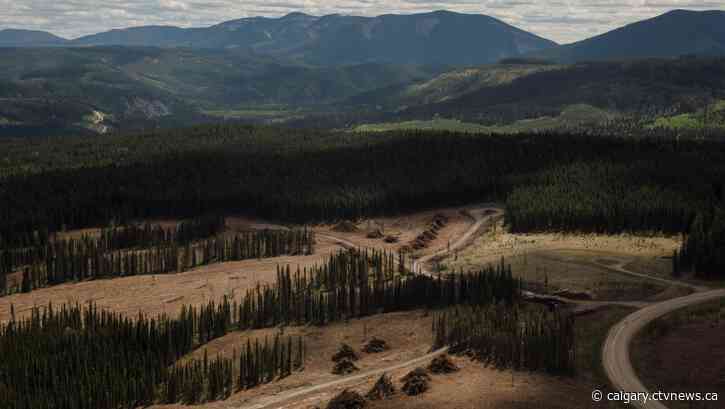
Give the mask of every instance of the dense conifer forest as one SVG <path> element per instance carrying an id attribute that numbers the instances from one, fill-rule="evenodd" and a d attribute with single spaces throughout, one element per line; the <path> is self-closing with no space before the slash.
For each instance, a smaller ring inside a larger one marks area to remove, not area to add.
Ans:
<path id="1" fill-rule="evenodd" d="M 299 223 L 336 220 L 395 213 L 436 206 L 494 200 L 506 203 L 508 223 L 514 231 L 548 230 L 605 232 L 640 231 L 687 233 L 696 216 L 722 202 L 725 176 L 725 146 L 718 135 L 700 133 L 690 134 L 653 131 L 636 134 L 613 127 L 611 131 L 519 134 L 515 135 L 477 135 L 442 132 L 396 132 L 379 135 L 227 125 L 211 125 L 178 130 L 94 138 L 80 137 L 39 139 L 28 145 L 11 140 L 2 142 L 8 153 L 1 164 L 0 206 L 0 241 L 5 247 L 41 240 L 54 232 L 65 229 L 107 224 L 111 219 L 122 225 L 138 219 L 161 217 L 185 218 L 214 213 L 234 212 Z"/>
<path id="2" fill-rule="evenodd" d="M 681 249 L 673 255 L 674 264 L 673 269 L 676 274 L 691 270 L 700 278 L 706 279 L 721 278 L 725 275 L 725 208 L 720 207 L 699 213 L 693 222 L 690 231 L 682 245 Z"/>
<path id="3" fill-rule="evenodd" d="M 643 389 L 633 367 L 656 360 L 686 340 L 673 331 L 660 340 L 650 337 L 683 322 L 663 314 L 718 297 L 725 281 L 725 23 L 725 11 L 676 11 L 563 46 L 490 18 L 442 11 L 411 16 L 311 16 L 298 11 L 279 18 L 244 18 L 191 29 L 169 26 L 130 27 L 67 40 L 46 32 L 18 29 L 0 31 L 0 169 L 0 409 L 138 409 L 158 406 L 262 407 L 277 404 L 317 404 L 334 389 L 344 389 L 327 404 L 327 409 L 361 409 L 367 406 L 440 406 L 441 396 L 449 407 L 525 405 L 534 398 L 572 408 L 596 383 Z M 657 383 L 692 391 L 725 370 L 693 360 L 694 367 L 648 375 Z M 716 341 L 717 322 L 688 320 L 686 331 Z M 500 389 L 500 379 L 461 362 L 465 356 L 490 369 L 509 370 L 511 385 Z M 90 15 L 69 16 L 74 5 L 42 12 L 48 26 L 59 12 L 82 23 Z M 18 20 L 31 18 L 41 1 L 28 1 Z M 163 18 L 178 19 L 181 12 L 161 3 Z M 381 375 L 366 396 L 353 390 Z M 538 372 L 521 388 L 519 372 Z M 661 276 L 669 261 L 671 251 L 673 281 Z M 647 4 L 634 14 L 668 6 Z M 516 275 L 503 254 L 523 269 Z M 481 264 L 500 255 L 500 263 Z"/>
<path id="4" fill-rule="evenodd" d="M 635 114 L 640 117 L 653 117 L 675 113 L 690 112 L 721 96 L 724 88 L 725 58 L 690 58 L 684 57 L 677 59 L 641 59 L 633 61 L 580 62 L 564 69 L 544 70 L 497 87 L 487 87 L 437 103 L 413 107 L 397 115 L 406 118 L 430 118 L 438 115 L 448 118 L 456 118 L 464 121 L 492 125 L 512 122 L 520 119 L 559 115 L 565 107 L 574 103 L 582 103 L 618 112 Z M 689 88 L 689 92 L 681 91 Z"/>
<path id="5" fill-rule="evenodd" d="M 449 345 L 451 353 L 466 354 L 496 368 L 511 368 L 517 370 L 527 370 L 544 371 L 554 374 L 572 374 L 575 368 L 575 338 L 573 317 L 566 313 L 546 311 L 525 306 L 506 306 L 493 304 L 481 307 L 464 306 L 452 308 L 439 314 L 434 321 L 433 330 L 436 346 Z"/>
<path id="6" fill-rule="evenodd" d="M 679 270 L 693 267 L 701 277 L 717 278 L 722 270 L 722 207 L 725 175 L 725 145 L 718 139 L 669 135 L 615 136 L 593 133 L 493 135 L 410 132 L 369 135 L 223 125 L 123 136 L 38 139 L 26 146 L 10 140 L 2 142 L 10 154 L 0 164 L 0 282 L 3 291 L 23 291 L 67 281 L 132 275 L 173 273 L 209 263 L 288 254 L 312 254 L 315 238 L 307 229 L 227 233 L 222 217 L 204 215 L 239 213 L 299 223 L 359 218 L 436 206 L 494 200 L 506 203 L 506 222 L 516 232 L 540 230 L 605 232 L 652 231 L 687 234 L 686 242 L 674 261 Z M 435 327 L 437 343 L 473 353 L 480 359 L 499 366 L 567 373 L 573 368 L 571 324 L 567 316 L 518 309 L 520 283 L 504 264 L 474 273 L 429 277 L 407 273 L 405 257 L 382 252 L 350 250 L 334 254 L 322 266 L 300 270 L 280 265 L 276 285 L 254 287 L 240 298 L 185 309 L 176 317 L 124 317 L 90 307 L 69 306 L 37 308 L 31 317 L 0 325 L 0 371 L 0 408 L 105 408 L 134 407 L 155 402 L 200 402 L 224 398 L 236 390 L 271 381 L 303 366 L 304 348 L 300 340 L 282 338 L 240 345 L 234 358 L 217 357 L 178 362 L 182 356 L 231 331 L 246 331 L 283 325 L 318 325 L 385 312 L 467 306 L 438 316 Z M 66 239 L 63 230 L 108 225 L 97 235 Z M 144 219 L 163 218 L 187 219 L 172 230 L 144 224 Z M 21 281 L 10 289 L 8 277 L 21 273 Z M 518 349 L 505 348 L 514 339 Z"/>

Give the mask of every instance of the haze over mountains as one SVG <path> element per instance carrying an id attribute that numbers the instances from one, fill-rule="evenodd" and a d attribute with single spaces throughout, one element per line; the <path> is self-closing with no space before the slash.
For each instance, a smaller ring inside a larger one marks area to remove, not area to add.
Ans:
<path id="1" fill-rule="evenodd" d="M 141 47 L 101 47 L 59 48 L 16 48 L 3 50 L 0 62 L 0 125 L 59 127 L 102 129 L 130 128 L 152 124 L 183 125 L 201 116 L 201 111 L 231 109 L 242 106 L 273 104 L 300 107 L 330 103 L 378 88 L 423 80 L 441 73 L 440 69 L 423 66 L 380 64 L 373 63 L 335 67 L 314 67 L 284 63 L 273 59 L 251 56 L 226 50 Z"/>
<path id="2" fill-rule="evenodd" d="M 486 15 L 461 14 L 445 11 L 408 15 L 384 15 L 376 17 L 329 15 L 320 17 L 299 13 L 292 13 L 280 18 L 254 17 L 228 21 L 209 27 L 187 29 L 169 26 L 147 26 L 108 31 L 71 40 L 64 39 L 45 32 L 14 29 L 0 30 L 0 47 L 106 46 L 184 47 L 241 50 L 316 65 L 343 65 L 369 62 L 403 64 L 475 65 L 495 62 L 504 58 L 523 55 L 537 56 L 565 63 L 589 60 L 624 59 L 651 57 L 675 57 L 686 54 L 725 55 L 725 11 L 700 11 L 674 10 L 660 16 L 632 24 L 576 43 L 560 45 Z"/>
<path id="3" fill-rule="evenodd" d="M 697 70 L 721 73 L 725 59 L 699 63 L 679 61 L 681 56 L 725 56 L 725 11 L 698 12 L 677 10 L 576 43 L 562 46 L 488 16 L 461 14 L 443 11 L 422 14 L 367 17 L 332 15 L 317 17 L 296 12 L 280 18 L 255 17 L 229 21 L 210 27 L 188 29 L 164 26 L 150 26 L 108 31 L 72 40 L 63 39 L 46 32 L 13 29 L 0 31 L 0 135 L 14 129 L 25 135 L 25 129 L 100 132 L 152 126 L 179 126 L 200 121 L 225 119 L 248 120 L 251 109 L 266 122 L 318 114 L 344 114 L 343 128 L 367 115 L 385 113 L 385 120 L 430 118 L 441 116 L 488 124 L 557 115 L 573 105 L 583 104 L 613 111 L 644 113 L 681 112 L 695 100 L 698 104 L 719 96 L 725 99 L 725 85 L 692 81 L 689 76 L 712 78 Z M 672 60 L 664 63 L 648 62 L 629 67 L 621 60 L 640 60 L 654 57 Z M 673 74 L 653 77 L 652 70 L 670 70 Z"/>
<path id="4" fill-rule="evenodd" d="M 255 17 L 229 21 L 211 27 L 185 29 L 176 27 L 152 26 L 115 30 L 51 44 L 48 39 L 39 38 L 38 45 L 93 46 L 144 46 L 237 49 L 319 65 L 340 65 L 373 62 L 400 64 L 425 64 L 470 65 L 496 62 L 501 59 L 555 46 L 553 42 L 516 28 L 489 16 L 461 14 L 443 11 L 410 15 L 386 15 L 375 17 L 363 17 L 336 15 L 317 17 L 296 12 L 280 18 Z M 0 43 L 11 44 L 17 34 L 0 32 Z M 23 38 L 17 46 L 35 45 Z"/>

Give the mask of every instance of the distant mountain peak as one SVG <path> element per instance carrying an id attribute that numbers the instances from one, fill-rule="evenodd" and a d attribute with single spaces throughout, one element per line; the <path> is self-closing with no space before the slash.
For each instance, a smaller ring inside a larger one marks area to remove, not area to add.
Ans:
<path id="1" fill-rule="evenodd" d="M 696 11 L 683 9 L 673 9 L 661 15 L 662 16 L 669 15 L 688 14 L 692 14 L 697 13 Z"/>
<path id="2" fill-rule="evenodd" d="M 281 17 L 281 19 L 285 19 L 302 18 L 314 18 L 316 17 L 302 12 L 291 12 Z"/>
<path id="3" fill-rule="evenodd" d="M 717 10 L 698 10 L 678 9 L 673 9 L 659 16 L 676 15 L 694 15 L 698 14 L 712 12 Z"/>
<path id="4" fill-rule="evenodd" d="M 462 13 L 453 12 L 453 11 L 446 10 L 440 9 L 442 10 L 436 10 L 425 14 L 442 15 L 457 15 Z"/>
<path id="5" fill-rule="evenodd" d="M 699 11 L 676 9 L 652 18 L 636 22 L 588 39 L 554 48 L 532 53 L 533 56 L 551 59 L 561 62 L 573 62 L 591 60 L 622 60 L 648 58 L 670 58 L 685 55 L 725 55 L 725 11 L 714 10 L 706 11 Z"/>
<path id="6" fill-rule="evenodd" d="M 0 33 L 7 35 L 40 35 L 57 38 L 62 38 L 49 33 L 44 31 L 36 30 L 23 29 L 11 28 L 4 29 L 0 29 Z"/>
<path id="7" fill-rule="evenodd" d="M 65 44 L 68 40 L 65 39 L 44 31 L 9 28 L 0 30 L 0 46 L 24 47 L 27 46 L 48 46 Z"/>
<path id="8" fill-rule="evenodd" d="M 150 26 L 108 31 L 79 38 L 66 44 L 72 46 L 140 46 L 170 48 L 236 49 L 312 65 L 325 66 L 351 65 L 368 63 L 446 65 L 475 65 L 495 62 L 503 58 L 518 56 L 526 52 L 552 47 L 555 43 L 524 31 L 488 16 L 477 14 L 461 14 L 439 9 L 430 13 L 402 14 L 370 17 L 335 14 L 317 17 L 297 11 L 277 18 L 253 17 L 227 21 L 210 27 L 187 29 L 176 27 Z"/>

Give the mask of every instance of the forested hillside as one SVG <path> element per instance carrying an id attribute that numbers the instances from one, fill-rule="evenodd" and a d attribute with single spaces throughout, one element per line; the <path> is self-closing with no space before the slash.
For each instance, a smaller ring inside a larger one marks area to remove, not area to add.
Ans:
<path id="1" fill-rule="evenodd" d="M 96 47 L 92 48 L 34 48 L 4 49 L 0 67 L 0 136 L 25 133 L 34 135 L 96 133 L 167 126 L 183 126 L 206 121 L 205 113 L 209 111 L 226 112 L 249 106 L 257 107 L 269 104 L 289 106 L 291 111 L 344 99 L 377 88 L 423 80 L 441 72 L 441 68 L 371 64 L 318 68 L 267 58 L 236 50 L 201 50 L 130 47 Z"/>
<path id="2" fill-rule="evenodd" d="M 662 58 L 680 57 L 684 55 L 725 56 L 725 12 L 721 10 L 700 11 L 684 10 L 673 10 L 660 16 L 634 23 L 588 39 L 532 53 L 532 55 L 565 63 L 585 61 L 636 59 L 657 57 Z"/>
<path id="3" fill-rule="evenodd" d="M 549 229 L 613 232 L 636 230 L 686 231 L 697 212 L 720 200 L 725 173 L 725 145 L 715 140 L 691 140 L 685 137 L 612 137 L 582 134 L 522 134 L 500 136 L 407 132 L 372 135 L 222 125 L 104 138 L 48 138 L 31 145 L 10 141 L 4 142 L 2 201 L 0 224 L 3 237 L 40 229 L 55 230 L 149 217 L 186 217 L 216 211 L 234 211 L 299 222 L 330 220 L 399 212 L 424 207 L 481 200 L 507 200 L 509 224 L 516 230 Z M 46 162 L 34 161 L 40 155 Z"/>
<path id="4" fill-rule="evenodd" d="M 721 58 L 689 58 L 627 62 L 582 63 L 569 66 L 548 64 L 540 61 L 509 60 L 499 64 L 450 70 L 440 67 L 405 65 L 366 64 L 337 67 L 311 67 L 249 54 L 238 50 L 205 50 L 103 47 L 99 48 L 37 48 L 4 50 L 11 58 L 0 61 L 0 136 L 65 134 L 96 133 L 188 125 L 221 120 L 258 123 L 283 122 L 292 127 L 350 128 L 360 124 L 386 123 L 415 120 L 452 119 L 488 126 L 510 126 L 522 130 L 575 127 L 582 123 L 606 126 L 614 118 L 621 123 L 623 118 L 640 127 L 713 124 L 717 116 L 702 111 L 717 111 L 719 101 L 725 100 L 725 60 Z M 582 121 L 569 119 L 566 111 L 583 106 L 592 107 Z M 548 127 L 531 120 L 548 119 L 562 126 Z"/>
<path id="5" fill-rule="evenodd" d="M 40 31 L 0 29 L 0 409 L 137 409 L 149 407 L 271 407 L 276 404 L 321 406 L 341 385 L 357 383 L 331 399 L 326 409 L 402 407 L 506 407 L 553 400 L 563 409 L 579 407 L 597 385 L 641 385 L 634 372 L 611 370 L 623 362 L 660 360 L 694 333 L 717 335 L 717 323 L 685 322 L 662 314 L 721 296 L 725 277 L 725 12 L 676 11 L 563 47 L 490 16 L 447 12 L 367 17 L 340 14 L 242 18 L 207 27 L 145 26 L 112 30 L 69 40 Z M 76 33 L 125 21 L 209 21 L 223 9 L 203 2 L 159 1 L 139 20 L 140 2 L 86 12 L 77 4 L 41 5 L 11 5 L 10 16 L 28 24 Z M 569 17 L 554 11 L 533 15 L 529 4 L 487 3 L 496 13 L 574 36 L 562 24 L 585 21 L 569 3 Z M 725 374 L 724 367 L 711 368 L 695 386 L 689 368 L 677 381 L 690 392 Z M 354 11 L 354 4 L 315 6 L 303 1 L 308 9 Z M 652 336 L 684 323 L 687 331 L 659 340 Z M 643 2 L 632 15 L 668 6 Z M 286 10 L 294 5 L 276 1 L 259 10 Z M 382 375 L 366 396 L 358 392 Z M 381 6 L 360 0 L 368 13 Z M 245 5 L 227 6 L 220 12 L 230 14 Z M 183 17 L 188 5 L 198 14 Z"/>
<path id="6" fill-rule="evenodd" d="M 489 87 L 495 87 L 508 84 L 518 79 L 535 73 L 565 68 L 565 66 L 533 61 L 510 59 L 497 64 L 460 68 L 445 72 L 429 80 L 413 84 L 397 84 L 392 87 L 385 87 L 355 96 L 345 101 L 345 104 L 352 106 L 369 106 L 381 109 L 397 111 L 414 106 L 438 103 L 455 98 Z"/>
<path id="7" fill-rule="evenodd" d="M 220 121 L 272 124 L 284 123 L 291 127 L 354 128 L 359 125 L 447 119 L 488 126 L 510 126 L 518 130 L 566 129 L 626 120 L 638 127 L 699 125 L 689 116 L 725 99 L 725 50 L 724 13 L 720 11 L 696 12 L 678 10 L 563 47 L 487 16 L 438 11 L 430 13 L 368 17 L 333 15 L 318 17 L 295 12 L 281 18 L 245 18 L 200 28 L 148 26 L 108 31 L 68 41 L 47 33 L 23 30 L 0 30 L 0 46 L 4 57 L 0 64 L 0 136 L 91 134 L 181 126 Z M 567 109 L 584 106 L 594 107 L 584 121 L 572 121 L 563 114 Z"/>
<path id="8" fill-rule="evenodd" d="M 638 117 L 648 121 L 654 121 L 661 117 L 686 112 L 695 112 L 716 100 L 725 98 L 725 58 L 682 58 L 673 60 L 642 60 L 627 62 L 596 62 L 575 64 L 562 69 L 546 70 L 523 76 L 509 83 L 481 88 L 475 91 L 441 102 L 411 108 L 390 116 L 407 119 L 425 119 L 440 116 L 488 125 L 505 124 L 518 120 L 547 116 L 556 117 L 567 107 L 577 104 L 585 104 L 623 114 Z"/>
<path id="9" fill-rule="evenodd" d="M 557 65 L 538 60 L 508 59 L 498 64 L 451 70 L 421 82 L 378 89 L 349 98 L 342 104 L 343 110 L 325 114 L 312 114 L 286 122 L 287 126 L 346 128 L 369 124 L 374 128 L 397 129 L 396 124 L 435 121 L 459 121 L 471 128 L 489 127 L 490 132 L 561 130 L 626 127 L 640 131 L 651 127 L 690 128 L 722 127 L 721 112 L 725 95 L 725 58 L 684 57 L 676 59 L 656 59 L 610 62 L 588 62 L 569 65 Z M 460 128 L 452 125 L 448 130 L 456 131 Z"/>
<path id="10" fill-rule="evenodd" d="M 62 45 L 68 42 L 67 40 L 46 32 L 33 30 L 11 29 L 0 30 L 0 47 L 48 46 L 57 46 Z"/>

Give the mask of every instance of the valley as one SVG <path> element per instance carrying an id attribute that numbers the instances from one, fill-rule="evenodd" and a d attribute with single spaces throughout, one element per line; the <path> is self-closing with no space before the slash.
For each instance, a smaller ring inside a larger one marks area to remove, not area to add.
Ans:
<path id="1" fill-rule="evenodd" d="M 295 13 L 277 19 L 255 18 L 228 21 L 208 28 L 142 27 L 111 31 L 72 40 L 54 39 L 49 35 L 12 30 L 0 31 L 0 41 L 5 63 L 0 65 L 0 134 L 18 136 L 93 134 L 179 127 L 221 121 L 351 130 L 430 129 L 479 132 L 519 132 L 592 127 L 609 129 L 616 123 L 639 129 L 658 127 L 697 130 L 719 126 L 720 120 L 689 119 L 724 97 L 722 79 L 724 43 L 721 31 L 703 29 L 724 20 L 722 12 L 672 12 L 579 43 L 559 45 L 486 16 L 441 12 L 361 18 L 338 15 L 319 17 Z M 673 24 L 683 24 L 696 40 L 671 41 L 671 50 L 652 45 L 661 37 L 637 34 L 666 32 Z M 87 119 L 100 111 L 105 119 L 99 123 Z M 623 39 L 633 37 L 638 41 L 628 45 Z M 702 49 L 699 44 L 712 44 L 710 49 Z"/>
<path id="2" fill-rule="evenodd" d="M 21 0 L 0 13 L 0 316 L 0 409 L 436 409 L 623 409 L 714 409 L 724 399 L 721 339 L 725 273 L 725 12 L 703 4 L 679 11 L 663 4 L 584 4 L 552 2 L 450 3 L 451 10 L 430 11 L 427 1 L 404 1 L 394 10 L 374 0 L 332 5 L 195 3 L 179 0 L 140 5 L 98 5 L 79 12 L 79 2 L 62 0 L 48 7 Z M 657 391 L 678 399 L 622 402 L 617 397 Z"/>

